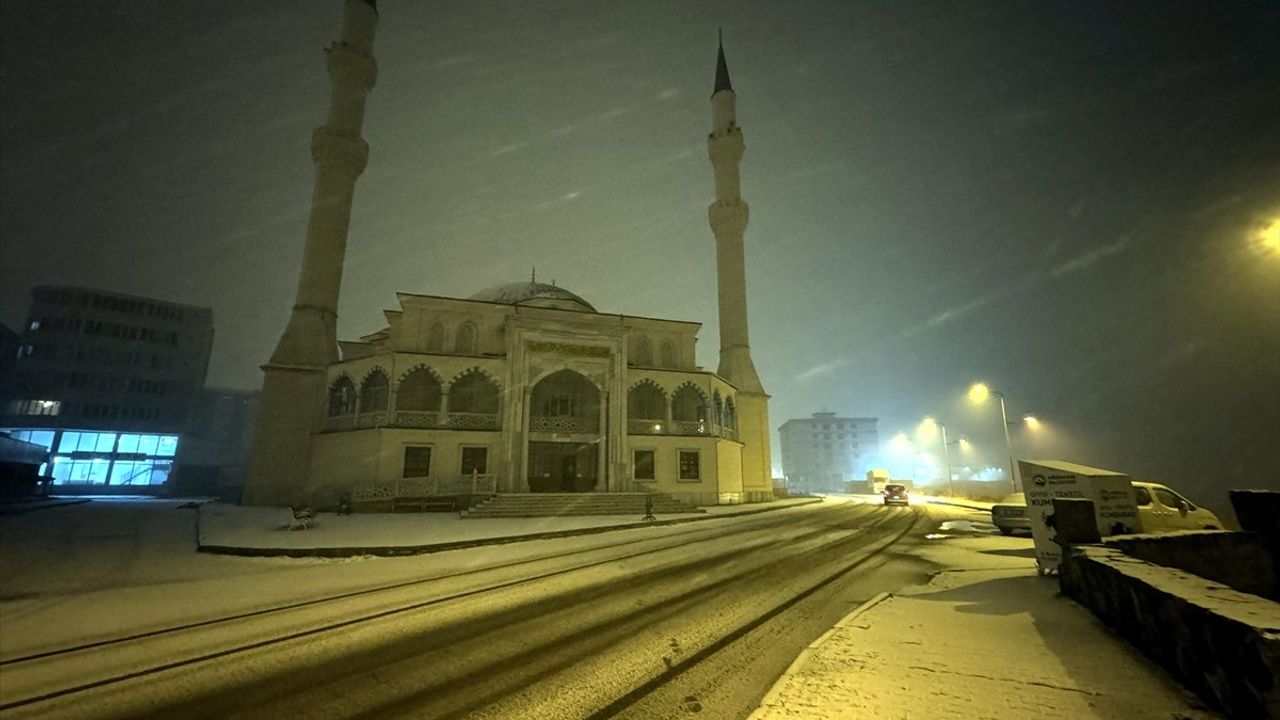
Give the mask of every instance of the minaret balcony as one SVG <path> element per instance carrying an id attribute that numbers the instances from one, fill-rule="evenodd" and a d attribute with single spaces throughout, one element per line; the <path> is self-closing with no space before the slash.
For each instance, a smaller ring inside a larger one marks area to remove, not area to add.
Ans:
<path id="1" fill-rule="evenodd" d="M 723 130 L 710 133 L 708 137 L 708 151 L 709 157 L 713 164 L 726 162 L 736 165 L 742 160 L 745 152 L 745 142 L 740 128 L 733 125 Z"/>
<path id="2" fill-rule="evenodd" d="M 740 238 L 744 233 L 749 221 L 749 205 L 744 201 L 731 201 L 717 200 L 708 206 L 708 217 L 713 233 L 718 239 L 727 236 Z"/>

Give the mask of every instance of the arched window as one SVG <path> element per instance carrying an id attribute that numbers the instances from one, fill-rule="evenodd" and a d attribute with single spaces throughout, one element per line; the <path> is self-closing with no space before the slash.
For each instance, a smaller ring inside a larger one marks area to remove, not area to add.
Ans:
<path id="1" fill-rule="evenodd" d="M 401 381 L 397 389 L 397 397 L 396 406 L 397 410 L 412 411 L 439 411 L 441 406 L 442 390 L 441 384 L 435 375 L 424 367 L 418 367 L 407 374 Z"/>
<path id="2" fill-rule="evenodd" d="M 471 370 L 454 380 L 450 388 L 450 412 L 490 414 L 497 414 L 499 410 L 499 391 L 496 383 L 483 373 L 477 370 Z"/>
<path id="3" fill-rule="evenodd" d="M 438 353 L 443 353 L 445 350 L 445 328 L 441 323 L 437 322 L 431 327 L 428 338 L 427 347 L 427 352 Z"/>
<path id="4" fill-rule="evenodd" d="M 455 353 L 460 354 L 476 354 L 476 329 L 473 323 L 467 322 L 460 326 L 458 330 L 455 345 Z"/>
<path id="5" fill-rule="evenodd" d="M 661 367 L 666 368 L 676 368 L 675 350 L 670 340 L 664 340 L 661 345 Z"/>
<path id="6" fill-rule="evenodd" d="M 354 384 L 350 377 L 342 375 L 333 382 L 328 391 L 328 417 L 335 417 L 354 414 L 356 405 L 356 393 Z"/>
<path id="7" fill-rule="evenodd" d="M 627 419 L 654 420 L 662 421 L 666 419 L 666 396 L 664 391 L 653 382 L 642 382 L 629 390 L 627 405 Z"/>
<path id="8" fill-rule="evenodd" d="M 725 399 L 723 426 L 732 430 L 736 430 L 736 411 L 734 401 L 732 397 Z"/>
<path id="9" fill-rule="evenodd" d="M 376 369 L 367 376 L 363 382 L 360 389 L 359 408 L 361 413 L 385 411 L 388 405 L 388 396 L 389 384 L 387 376 L 381 369 Z"/>
<path id="10" fill-rule="evenodd" d="M 705 397 L 695 387 L 686 384 L 680 387 L 673 396 L 673 421 L 705 421 L 707 417 L 707 407 Z"/>
<path id="11" fill-rule="evenodd" d="M 712 422 L 717 425 L 723 425 L 723 402 L 720 394 L 718 390 L 713 391 L 712 402 Z"/>
<path id="12" fill-rule="evenodd" d="M 597 387 L 581 373 L 566 369 L 552 373 L 541 380 L 533 387 L 530 396 L 530 430 L 536 432 L 570 432 L 593 433 L 599 431 L 600 394 Z"/>
<path id="13" fill-rule="evenodd" d="M 633 355 L 633 364 L 640 367 L 653 367 L 653 362 L 652 347 L 648 338 L 641 336 L 636 340 Z"/>

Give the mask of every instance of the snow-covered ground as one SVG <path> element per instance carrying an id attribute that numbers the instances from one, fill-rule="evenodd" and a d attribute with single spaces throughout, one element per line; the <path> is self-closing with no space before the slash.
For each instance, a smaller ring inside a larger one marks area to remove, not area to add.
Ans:
<path id="1" fill-rule="evenodd" d="M 289 531 L 292 512 L 286 508 L 244 507 L 211 503 L 200 507 L 199 539 L 201 545 L 240 548 L 336 548 L 425 547 L 433 545 L 475 542 L 489 539 L 548 533 L 562 533 L 633 524 L 644 525 L 639 516 L 607 516 L 462 519 L 457 513 L 352 514 L 348 515 L 321 514 L 310 529 Z M 657 516 L 659 521 L 682 520 L 694 521 L 742 513 L 753 513 L 769 508 L 781 508 L 812 501 L 797 499 L 750 505 L 709 506 L 703 513 L 663 514 Z"/>
<path id="2" fill-rule="evenodd" d="M 1036 577 L 1030 538 L 1001 538 L 980 507 L 972 510 L 930 505 L 929 513 L 951 517 L 915 553 L 944 569 L 926 586 L 884 600 L 849 618 L 803 655 L 766 698 L 757 718 L 1044 718 L 1213 718 L 1163 672 L 1112 635 L 1083 608 L 1058 595 L 1054 579 Z M 575 550 L 632 533 L 679 533 L 702 523 L 622 530 L 603 534 L 511 543 L 414 557 L 327 559 L 247 558 L 196 553 L 196 510 L 176 501 L 131 499 L 102 500 L 0 518 L 0 657 L 11 658 L 45 649 L 431 575 L 436 576 Z M 200 511 L 203 542 L 309 547 L 395 544 L 420 545 L 508 533 L 571 531 L 635 521 L 626 517 L 511 520 L 462 520 L 446 514 L 322 516 L 313 530 L 288 531 L 289 511 L 206 505 Z M 711 517 L 748 508 L 715 508 Z M 747 520 L 721 517 L 709 522 L 737 522 Z M 846 496 L 823 502 L 849 502 Z"/>
<path id="3" fill-rule="evenodd" d="M 462 520 L 452 514 L 405 514 L 321 515 L 313 529 L 289 531 L 290 510 L 202 504 L 198 512 L 191 502 L 142 498 L 96 498 L 91 502 L 0 517 L 0 659 L 57 647 L 394 583 L 429 575 L 441 575 L 588 547 L 617 533 L 502 544 L 431 555 L 391 558 L 362 556 L 340 559 L 228 556 L 196 552 L 198 532 L 206 544 L 219 543 L 247 547 L 371 547 L 377 545 L 420 546 L 525 534 L 574 531 L 633 523 L 638 519 L 626 516 L 484 520 Z M 695 517 L 732 521 L 727 515 L 762 510 L 762 505 L 713 507 Z M 617 531 L 661 533 L 690 526 L 683 524 Z M 785 513 L 798 500 L 767 504 Z M 680 518 L 664 514 L 659 520 Z"/>
<path id="4" fill-rule="evenodd" d="M 943 568 L 926 586 L 868 602 L 808 649 L 768 693 L 751 720 L 866 718 L 1045 720 L 1218 718 L 1156 665 L 1111 633 L 1084 608 L 1059 594 L 1056 579 L 1036 576 L 1031 539 L 991 535 L 991 525 L 975 514 L 974 519 L 945 522 L 918 554 Z"/>

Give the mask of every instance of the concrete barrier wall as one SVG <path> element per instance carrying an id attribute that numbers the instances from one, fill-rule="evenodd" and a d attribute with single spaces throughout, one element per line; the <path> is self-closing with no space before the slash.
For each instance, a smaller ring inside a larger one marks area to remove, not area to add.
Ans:
<path id="1" fill-rule="evenodd" d="M 1104 544 L 1122 551 L 1129 556 L 1165 567 L 1179 569 L 1228 586 L 1236 590 L 1280 601 L 1280 585 L 1277 581 L 1275 551 L 1263 536 L 1254 533 L 1207 531 L 1121 536 L 1104 539 Z"/>
<path id="2" fill-rule="evenodd" d="M 1232 505 L 1243 530 L 1262 536 L 1270 549 L 1273 562 L 1273 574 L 1280 587 L 1280 491 L 1258 490 L 1237 490 L 1229 491 Z"/>
<path id="3" fill-rule="evenodd" d="M 1226 712 L 1231 718 L 1280 718 L 1280 603 L 1242 592 L 1184 571 L 1162 567 L 1125 555 L 1121 550 L 1097 545 L 1073 547 L 1065 556 L 1058 574 L 1063 593 L 1091 609 L 1097 616 L 1174 675 L 1209 704 Z"/>

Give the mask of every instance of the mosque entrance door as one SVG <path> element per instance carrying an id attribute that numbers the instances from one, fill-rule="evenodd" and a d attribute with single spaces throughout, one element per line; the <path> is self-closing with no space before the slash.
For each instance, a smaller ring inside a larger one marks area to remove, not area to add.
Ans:
<path id="1" fill-rule="evenodd" d="M 590 492 L 594 490 L 597 480 L 597 445 L 593 443 L 529 442 L 529 487 L 531 492 L 561 493 L 566 492 Z"/>

